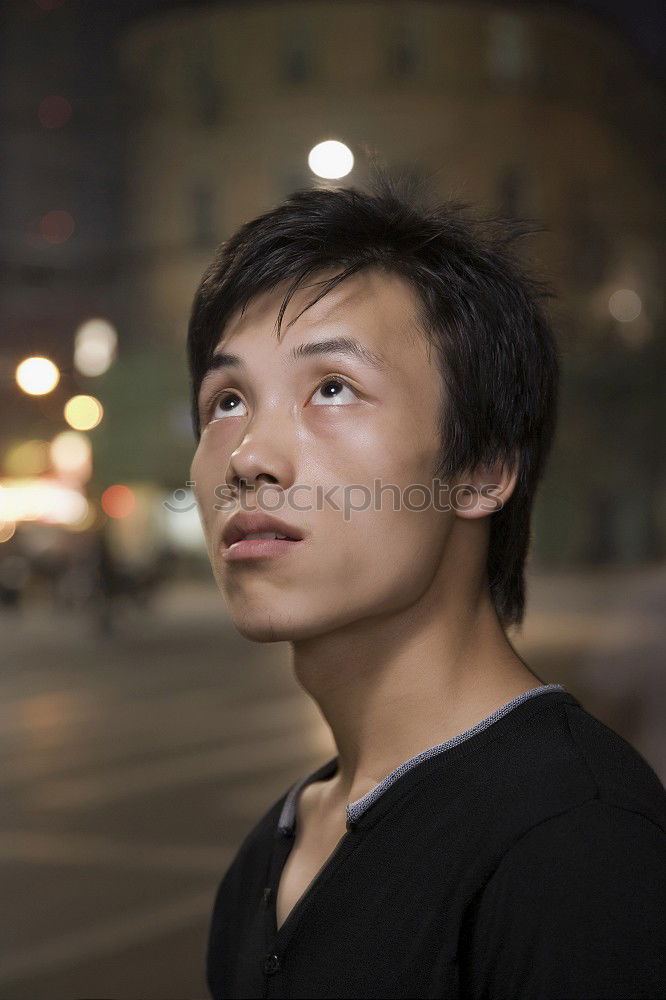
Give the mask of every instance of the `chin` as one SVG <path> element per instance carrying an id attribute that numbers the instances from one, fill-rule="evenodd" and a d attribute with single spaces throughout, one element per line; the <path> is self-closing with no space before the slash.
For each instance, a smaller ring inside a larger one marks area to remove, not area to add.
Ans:
<path id="1" fill-rule="evenodd" d="M 231 619 L 236 628 L 245 639 L 249 639 L 253 642 L 288 642 L 299 637 L 300 629 L 293 621 L 285 620 L 269 615 L 245 615 L 237 616 L 232 614 Z"/>
<path id="2" fill-rule="evenodd" d="M 241 608 L 230 606 L 229 611 L 232 622 L 241 635 L 249 640 L 261 643 L 282 642 L 296 642 L 318 636 L 331 630 L 330 626 L 317 619 L 308 619 L 302 616 L 296 617 L 291 613 L 278 610 L 271 612 L 264 608 L 255 612 L 247 607 Z"/>
<path id="3" fill-rule="evenodd" d="M 318 591 L 305 595 L 300 588 L 293 588 L 291 594 L 274 587 L 252 588 L 231 583 L 216 574 L 218 589 L 223 597 L 231 623 L 244 638 L 258 643 L 291 642 L 295 643 L 320 637 L 352 624 L 364 615 L 359 613 L 358 602 L 347 598 L 344 603 L 330 602 L 328 606 Z"/>

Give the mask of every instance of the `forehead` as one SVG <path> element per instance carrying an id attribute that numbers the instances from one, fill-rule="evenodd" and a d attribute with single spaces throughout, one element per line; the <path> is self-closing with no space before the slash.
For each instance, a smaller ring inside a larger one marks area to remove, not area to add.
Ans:
<path id="1" fill-rule="evenodd" d="M 339 273 L 339 269 L 323 271 L 307 279 L 292 296 L 283 317 L 279 345 L 274 330 L 281 305 L 291 281 L 286 282 L 251 299 L 242 317 L 239 310 L 233 313 L 216 348 L 228 348 L 233 343 L 236 350 L 255 345 L 263 351 L 272 345 L 277 352 L 287 353 L 296 342 L 320 339 L 317 335 L 352 337 L 382 355 L 391 364 L 402 368 L 407 357 L 417 355 L 420 365 L 427 350 L 427 340 L 418 323 L 419 303 L 416 294 L 404 278 L 370 267 L 345 279 L 296 319 L 298 315 L 319 292 L 324 282 Z"/>

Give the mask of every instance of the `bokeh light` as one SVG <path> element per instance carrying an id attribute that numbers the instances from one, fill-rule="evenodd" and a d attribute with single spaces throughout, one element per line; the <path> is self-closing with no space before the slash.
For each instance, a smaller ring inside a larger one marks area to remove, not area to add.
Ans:
<path id="1" fill-rule="evenodd" d="M 348 175 L 353 168 L 354 160 L 352 152 L 345 144 L 335 140 L 326 140 L 313 147 L 308 156 L 308 164 L 313 173 L 320 177 L 327 179 L 337 179 Z"/>
<path id="2" fill-rule="evenodd" d="M 78 520 L 67 524 L 66 527 L 70 532 L 85 532 L 95 527 L 99 519 L 100 513 L 98 506 L 88 499 L 85 513 Z"/>
<path id="3" fill-rule="evenodd" d="M 16 527 L 16 521 L 0 521 L 0 543 L 8 541 L 12 538 L 15 533 Z"/>
<path id="4" fill-rule="evenodd" d="M 74 523 L 82 519 L 87 509 L 87 499 L 76 489 L 57 480 L 37 479 L 17 479 L 3 482 L 0 486 L 0 522 L 39 521 L 58 524 Z"/>
<path id="5" fill-rule="evenodd" d="M 89 439 L 83 434 L 77 431 L 72 430 L 60 432 L 53 440 L 50 446 L 50 457 L 54 468 L 63 478 L 73 479 L 80 483 L 87 481 L 90 477 L 92 466 L 92 449 Z"/>
<path id="6" fill-rule="evenodd" d="M 41 101 L 38 108 L 38 118 L 40 122 L 45 128 L 54 129 L 64 126 L 70 119 L 72 115 L 72 106 L 66 98 L 56 95 L 50 95 Z"/>
<path id="7" fill-rule="evenodd" d="M 17 366 L 15 375 L 17 383 L 22 390 L 31 395 L 43 395 L 52 391 L 58 383 L 60 376 L 59 368 L 49 359 L 41 356 L 34 356 L 26 359 Z"/>
<path id="8" fill-rule="evenodd" d="M 633 321 L 640 315 L 642 307 L 642 303 L 640 298 L 636 292 L 630 289 L 619 289 L 610 296 L 608 303 L 608 309 L 612 316 L 617 320 L 624 323 Z"/>
<path id="9" fill-rule="evenodd" d="M 103 318 L 94 318 L 88 320 L 79 327 L 75 335 L 74 362 L 76 368 L 81 374 L 91 377 L 100 375 L 107 371 L 114 359 L 117 346 L 117 334 L 113 325 Z"/>
<path id="10" fill-rule="evenodd" d="M 74 220 L 70 213 L 64 210 L 52 210 L 44 215 L 40 221 L 40 231 L 44 239 L 48 242 L 54 244 L 59 244 L 68 240 L 74 232 L 75 226 Z"/>
<path id="11" fill-rule="evenodd" d="M 101 504 L 102 508 L 107 515 L 113 518 L 123 518 L 129 516 L 135 508 L 136 504 L 136 499 L 133 491 L 123 484 L 115 484 L 110 486 L 102 493 L 101 500 Z"/>
<path id="12" fill-rule="evenodd" d="M 80 431 L 91 430 L 101 422 L 103 415 L 103 406 L 94 396 L 80 394 L 69 399 L 64 408 L 65 421 L 74 429 Z"/>
<path id="13" fill-rule="evenodd" d="M 23 477 L 40 475 L 48 471 L 50 466 L 49 445 L 47 441 L 36 439 L 31 439 L 16 443 L 9 448 L 5 455 L 3 466 L 5 473 L 9 476 Z"/>

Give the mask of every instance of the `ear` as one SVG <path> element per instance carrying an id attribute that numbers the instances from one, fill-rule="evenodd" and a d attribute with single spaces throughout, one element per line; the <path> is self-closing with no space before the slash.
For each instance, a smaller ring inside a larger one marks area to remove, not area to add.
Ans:
<path id="1" fill-rule="evenodd" d="M 511 497 L 517 482 L 520 466 L 519 450 L 514 450 L 511 457 L 503 462 L 497 462 L 491 465 L 481 464 L 457 479 L 456 484 L 451 493 L 451 504 L 457 516 L 468 519 L 476 519 L 488 516 L 503 507 Z"/>

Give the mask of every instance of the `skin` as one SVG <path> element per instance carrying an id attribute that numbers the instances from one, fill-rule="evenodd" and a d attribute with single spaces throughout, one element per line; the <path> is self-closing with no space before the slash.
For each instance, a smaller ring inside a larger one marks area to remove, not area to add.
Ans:
<path id="1" fill-rule="evenodd" d="M 416 298 L 403 278 L 368 269 L 345 280 L 286 330 L 286 326 L 315 295 L 314 283 L 335 272 L 322 272 L 294 295 L 284 316 L 280 342 L 273 328 L 287 284 L 253 299 L 242 318 L 237 312 L 226 326 L 217 348 L 243 356 L 247 370 L 220 370 L 207 381 L 201 404 L 214 404 L 193 459 L 190 472 L 216 580 L 239 632 L 255 641 L 289 641 L 296 679 L 314 700 L 331 729 L 338 750 L 339 768 L 333 779 L 306 787 L 299 806 L 334 841 L 344 826 L 346 804 L 363 796 L 396 767 L 425 749 L 454 737 L 521 693 L 542 683 L 512 649 L 490 600 L 485 566 L 492 504 L 471 493 L 472 505 L 449 510 L 395 510 L 391 499 L 345 518 L 329 504 L 304 511 L 276 503 L 293 485 L 324 486 L 382 483 L 431 485 L 441 445 L 437 423 L 442 385 L 436 355 L 416 324 Z M 297 551 L 273 560 L 225 562 L 217 548 L 222 527 L 238 504 L 215 511 L 215 487 L 225 483 L 239 488 L 245 507 L 270 510 L 308 535 Z M 338 354 L 290 360 L 293 346 L 340 336 L 352 337 L 384 359 L 383 371 Z M 496 485 L 494 496 L 506 503 L 515 485 L 517 475 L 500 467 L 469 470 L 451 484 Z M 234 390 L 235 408 L 219 405 L 222 391 Z M 328 384 L 332 376 L 344 379 L 351 388 Z M 309 493 L 296 494 L 296 505 L 306 506 Z"/>

